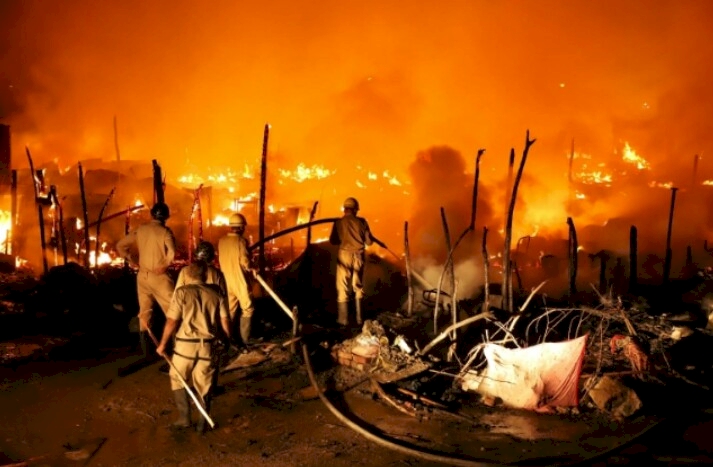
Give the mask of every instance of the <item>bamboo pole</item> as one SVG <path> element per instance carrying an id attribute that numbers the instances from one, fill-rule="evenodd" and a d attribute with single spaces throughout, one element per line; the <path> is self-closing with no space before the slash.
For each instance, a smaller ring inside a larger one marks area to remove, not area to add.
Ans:
<path id="1" fill-rule="evenodd" d="M 414 297 L 414 292 L 411 273 L 411 264 L 409 243 L 408 230 L 408 220 L 404 224 L 404 242 L 405 264 L 407 280 L 407 316 L 411 317 L 413 313 Z"/>
<path id="2" fill-rule="evenodd" d="M 114 141 L 115 149 L 116 161 L 119 162 L 121 161 L 118 138 L 118 129 L 117 118 L 115 115 L 113 119 Z"/>
<path id="3" fill-rule="evenodd" d="M 10 246 L 10 250 L 12 254 L 17 255 L 16 242 L 17 214 L 18 201 L 17 192 L 17 170 L 11 170 L 11 219 L 9 237 Z"/>
<path id="4" fill-rule="evenodd" d="M 629 284 L 629 293 L 635 293 L 638 286 L 638 249 L 637 230 L 636 226 L 630 226 L 630 240 L 629 265 L 630 269 Z"/>
<path id="5" fill-rule="evenodd" d="M 189 262 L 193 260 L 193 253 L 196 247 L 196 243 L 195 238 L 194 229 L 196 213 L 199 208 L 200 200 L 200 192 L 203 185 L 201 184 L 193 193 L 194 197 L 189 218 L 188 241 L 188 254 Z"/>
<path id="6" fill-rule="evenodd" d="M 309 220 L 308 224 L 312 223 L 317 210 L 318 205 L 319 201 L 315 201 L 312 208 L 310 212 Z M 311 242 L 312 233 L 311 224 L 307 229 L 307 231 L 306 248 L 309 249 Z"/>
<path id="7" fill-rule="evenodd" d="M 568 215 L 572 216 L 573 202 L 574 198 L 573 194 L 574 190 L 573 184 L 574 180 L 573 175 L 573 163 L 575 152 L 574 137 L 571 142 L 571 149 L 569 157 L 568 172 Z"/>
<path id="8" fill-rule="evenodd" d="M 63 264 L 67 265 L 68 261 L 68 251 L 65 230 L 64 226 L 63 209 L 58 197 L 57 192 L 56 186 L 51 185 L 50 190 L 50 196 L 52 200 L 56 207 L 58 215 L 58 228 L 63 258 Z"/>
<path id="9" fill-rule="evenodd" d="M 83 168 L 81 162 L 78 163 L 79 183 L 82 206 L 83 222 L 85 227 L 84 230 L 84 241 L 85 245 L 84 260 L 85 267 L 88 269 L 91 267 L 90 262 L 90 256 L 89 251 L 90 247 L 89 230 L 87 226 L 89 225 L 87 204 L 85 188 Z"/>
<path id="10" fill-rule="evenodd" d="M 482 253 L 484 268 L 484 300 L 482 312 L 489 312 L 489 258 L 487 248 L 487 240 L 488 228 L 484 226 L 483 230 L 482 243 Z"/>
<path id="11" fill-rule="evenodd" d="M 45 230 L 43 209 L 40 200 L 40 194 L 33 162 L 29 148 L 26 145 L 26 155 L 27 155 L 30 168 L 30 174 L 33 182 L 35 203 L 37 207 L 41 249 L 43 268 L 45 275 L 49 271 L 48 262 L 46 256 L 46 247 Z"/>
<path id="12" fill-rule="evenodd" d="M 265 268 L 265 213 L 266 191 L 267 167 L 267 159 L 270 124 L 265 124 L 264 129 L 262 149 L 261 162 L 260 182 L 259 203 L 258 238 L 259 244 L 258 267 L 259 274 L 264 274 Z"/>
<path id="13" fill-rule="evenodd" d="M 292 312 L 287 306 L 275 292 L 265 281 L 260 275 L 256 273 L 255 278 L 275 301 L 279 306 L 290 318 L 293 322 L 296 321 L 296 316 Z"/>
<path id="14" fill-rule="evenodd" d="M 298 307 L 293 305 L 292 312 L 293 319 L 292 322 L 293 326 L 292 327 L 292 341 L 290 345 L 290 352 L 295 355 L 296 351 L 296 343 L 298 339 L 299 327 L 299 320 Z"/>
<path id="15" fill-rule="evenodd" d="M 672 186 L 671 191 L 671 195 L 670 210 L 669 214 L 667 234 L 666 245 L 666 253 L 664 266 L 663 279 L 663 284 L 666 285 L 669 281 L 671 266 L 672 257 L 671 242 L 674 212 L 677 188 Z"/>
<path id="16" fill-rule="evenodd" d="M 570 302 L 576 294 L 576 280 L 578 269 L 578 243 L 575 225 L 572 218 L 568 216 L 567 221 L 569 229 L 568 255 L 569 275 L 569 290 Z"/>
<path id="17" fill-rule="evenodd" d="M 491 318 L 493 315 L 488 312 L 483 312 L 452 325 L 447 328 L 438 335 L 427 345 L 421 350 L 418 354 L 422 356 L 426 355 L 433 347 L 444 339 L 453 331 L 459 328 L 472 323 L 479 320 Z"/>
<path id="18" fill-rule="evenodd" d="M 98 265 L 98 261 L 100 252 L 100 230 L 104 212 L 113 196 L 115 192 L 115 187 L 113 187 L 106 199 L 100 210 L 97 222 L 96 222 L 95 245 L 95 267 L 99 266 Z"/>
<path id="19" fill-rule="evenodd" d="M 440 210 L 447 252 L 449 253 L 443 267 L 439 278 L 434 309 L 434 333 L 437 332 L 438 327 L 438 323 L 437 323 L 439 311 L 441 290 L 442 285 L 446 272 L 450 273 L 451 294 L 454 288 L 452 287 L 454 279 L 452 263 L 450 254 L 451 248 L 451 243 L 450 234 L 447 222 L 444 208 L 442 206 Z"/>
<path id="20" fill-rule="evenodd" d="M 507 291 L 508 295 L 503 297 L 507 299 L 506 310 L 511 313 L 513 312 L 512 275 L 512 265 L 510 259 L 511 254 L 510 247 L 511 249 L 512 228 L 514 211 L 517 197 L 517 192 L 529 151 L 531 146 L 535 143 L 536 139 L 530 139 L 529 129 L 526 133 L 526 141 L 522 156 L 513 187 L 507 217 L 505 232 L 505 238 L 504 261 L 505 270 L 504 281 L 507 285 Z M 511 159 L 514 158 L 514 149 L 511 152 Z"/>
<path id="21" fill-rule="evenodd" d="M 154 198 L 154 203 L 165 203 L 164 184 L 164 180 L 162 174 L 162 170 L 156 159 L 152 160 L 153 174 Z"/>

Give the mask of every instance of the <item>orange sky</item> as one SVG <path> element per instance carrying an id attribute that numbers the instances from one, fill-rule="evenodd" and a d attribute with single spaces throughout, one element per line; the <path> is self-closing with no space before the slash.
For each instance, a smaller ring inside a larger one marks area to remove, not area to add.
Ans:
<path id="1" fill-rule="evenodd" d="M 713 178 L 711 117 L 713 113 L 711 80 L 713 3 L 701 1 L 625 1 L 380 1 L 362 0 L 357 2 L 128 0 L 47 2 L 40 0 L 6 0 L 0 4 L 0 120 L 12 126 L 14 166 L 25 166 L 23 147 L 29 144 L 39 164 L 58 158 L 69 165 L 86 158 L 114 158 L 112 118 L 118 118 L 122 159 L 159 159 L 170 179 L 190 167 L 258 165 L 264 123 L 271 123 L 271 167 L 293 169 L 299 161 L 338 170 L 338 176 L 292 202 L 322 200 L 322 217 L 336 214 L 344 195 L 362 198 L 363 214 L 378 220 L 381 236 L 398 241 L 404 220 L 410 220 L 415 227 L 440 236 L 439 206 L 449 205 L 455 233 L 468 222 L 474 157 L 478 148 L 486 148 L 481 175 L 484 217 L 478 225 L 501 223 L 502 187 L 510 147 L 521 153 L 527 128 L 536 139 L 525 173 L 515 229 L 523 236 L 536 228 L 564 228 L 568 152 L 573 137 L 577 150 L 611 166 L 627 141 L 653 168 L 636 186 L 619 176 L 615 187 L 582 205 L 574 221 L 599 224 L 610 217 L 623 216 L 652 225 L 658 242 L 665 231 L 669 191 L 644 188 L 649 180 L 689 183 L 694 153 L 702 154 L 700 179 Z M 388 203 L 379 192 L 354 186 L 356 165 L 380 174 L 386 169 L 401 180 L 420 183 L 402 188 L 412 194 Z M 434 147 L 452 148 L 466 175 L 439 172 L 439 179 L 412 179 L 411 166 Z M 707 217 L 707 202 L 687 207 L 683 191 L 679 237 L 690 227 L 697 243 L 713 224 Z"/>

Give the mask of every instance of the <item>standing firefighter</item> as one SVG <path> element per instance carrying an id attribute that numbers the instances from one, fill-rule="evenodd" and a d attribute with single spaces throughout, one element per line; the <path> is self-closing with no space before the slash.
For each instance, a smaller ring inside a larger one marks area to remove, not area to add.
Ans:
<path id="1" fill-rule="evenodd" d="M 365 262 L 365 247 L 372 244 L 373 239 L 367 222 L 364 218 L 358 217 L 359 203 L 355 198 L 349 197 L 344 202 L 344 216 L 335 222 L 330 237 L 330 243 L 339 246 L 336 270 L 336 280 L 338 311 L 338 323 L 346 327 L 349 323 L 349 302 L 353 295 L 355 299 L 356 322 L 361 325 L 362 321 L 363 278 Z"/>
<path id="2" fill-rule="evenodd" d="M 252 316 L 254 311 L 253 298 L 250 290 L 248 273 L 254 274 L 255 270 L 251 267 L 247 240 L 243 237 L 246 226 L 246 219 L 242 214 L 236 213 L 229 218 L 229 225 L 232 231 L 221 238 L 218 244 L 218 252 L 220 267 L 226 278 L 230 320 L 232 325 L 235 321 L 238 303 L 242 312 L 240 319 L 240 336 L 246 346 L 250 337 Z"/>
<path id="3" fill-rule="evenodd" d="M 176 289 L 167 314 L 167 319 L 161 341 L 157 349 L 159 355 L 165 356 L 165 350 L 171 336 L 176 335 L 172 360 L 173 366 L 170 371 L 171 386 L 179 414 L 173 426 L 183 428 L 191 426 L 189 396 L 181 382 L 181 378 L 193 386 L 197 396 L 202 400 L 206 413 L 210 413 L 214 375 L 216 371 L 217 345 L 222 335 L 220 328 L 226 337 L 230 338 L 230 326 L 226 300 L 219 292 L 205 284 L 207 265 L 201 261 L 185 267 L 185 285 Z M 206 427 L 206 418 L 200 418 L 196 430 L 202 433 Z"/>
<path id="4" fill-rule="evenodd" d="M 138 262 L 137 289 L 139 306 L 140 340 L 142 351 L 145 357 L 148 356 L 147 349 L 148 338 L 146 331 L 151 325 L 152 314 L 154 301 L 158 303 L 163 312 L 166 313 L 170 304 L 174 289 L 174 282 L 167 273 L 168 268 L 174 260 L 175 252 L 175 240 L 172 231 L 164 225 L 170 214 L 168 206 L 163 203 L 156 203 L 151 210 L 153 220 L 137 228 L 117 243 L 116 249 L 122 257 L 133 263 L 130 250 L 132 245 L 136 244 L 138 251 Z"/>

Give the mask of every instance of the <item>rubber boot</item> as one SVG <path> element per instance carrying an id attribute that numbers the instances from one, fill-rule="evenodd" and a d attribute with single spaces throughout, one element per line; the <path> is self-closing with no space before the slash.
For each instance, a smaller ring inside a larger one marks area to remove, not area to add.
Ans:
<path id="1" fill-rule="evenodd" d="M 176 421 L 172 424 L 173 427 L 178 428 L 185 428 L 190 426 L 190 412 L 189 397 L 187 391 L 184 389 L 181 389 L 173 391 L 176 405 L 178 410 L 178 417 Z"/>
<path id="2" fill-rule="evenodd" d="M 247 317 L 241 316 L 240 321 L 240 335 L 243 342 L 247 348 L 249 342 L 251 330 L 251 317 Z"/>
<path id="3" fill-rule="evenodd" d="M 210 427 L 205 418 L 201 413 L 200 418 L 196 426 L 196 431 L 201 434 L 203 434 L 210 429 Z M 210 413 L 212 398 L 211 396 L 204 397 L 205 403 L 204 407 L 207 414 L 210 415 Z"/>
<path id="4" fill-rule="evenodd" d="M 348 326 L 348 318 L 349 302 L 338 302 L 338 312 L 337 323 L 342 326 Z"/>
<path id="5" fill-rule="evenodd" d="M 362 302 L 360 298 L 356 298 L 355 301 L 356 322 L 357 326 L 361 326 L 362 324 Z"/>

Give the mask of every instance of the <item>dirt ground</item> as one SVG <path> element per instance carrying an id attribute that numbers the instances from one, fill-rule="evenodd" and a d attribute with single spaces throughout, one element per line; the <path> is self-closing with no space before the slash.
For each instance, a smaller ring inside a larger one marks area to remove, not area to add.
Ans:
<path id="1" fill-rule="evenodd" d="M 103 349 L 90 359 L 55 358 L 51 361 L 32 361 L 13 367 L 0 365 L 0 465 L 42 466 L 145 466 L 178 465 L 353 466 L 419 466 L 442 465 L 383 448 L 354 432 L 332 414 L 316 396 L 300 359 L 283 352 L 259 365 L 222 374 L 220 380 L 225 391 L 215 399 L 213 414 L 218 428 L 202 436 L 192 430 L 176 431 L 168 427 L 176 415 L 167 375 L 159 370 L 161 360 L 120 378 L 117 371 L 138 359 L 126 347 Z M 319 372 L 330 400 L 357 423 L 398 443 L 488 464 L 543 465 L 579 463 L 583 465 L 657 465 L 713 463 L 713 444 L 706 439 L 713 426 L 713 416 L 704 411 L 687 412 L 665 419 L 644 415 L 621 423 L 596 415 L 567 416 L 545 415 L 475 405 L 461 407 L 461 413 L 471 420 L 457 420 L 435 415 L 420 421 L 378 401 L 367 384 L 357 384 L 345 391 L 333 390 L 337 382 L 350 381 L 331 370 Z M 328 366 L 316 357 L 318 369 L 326 370 Z M 350 373 L 355 384 L 360 380 Z"/>

